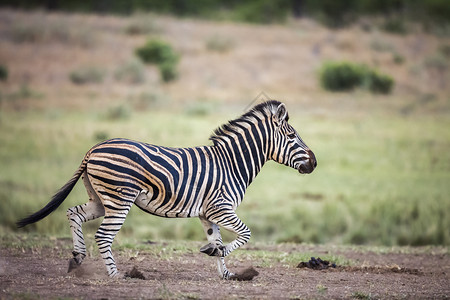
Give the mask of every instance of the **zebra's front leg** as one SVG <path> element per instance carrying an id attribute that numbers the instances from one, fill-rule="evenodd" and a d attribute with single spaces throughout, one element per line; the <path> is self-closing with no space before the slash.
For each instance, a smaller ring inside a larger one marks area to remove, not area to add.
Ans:
<path id="1" fill-rule="evenodd" d="M 233 251 L 247 243 L 251 237 L 251 233 L 249 229 L 239 218 L 233 210 L 222 210 L 219 214 L 215 214 L 211 216 L 208 220 L 215 224 L 224 228 L 236 234 L 237 235 L 236 239 L 229 243 L 225 246 L 218 248 L 216 253 L 212 254 L 213 255 L 221 257 L 225 257 L 229 255 Z"/>
<path id="2" fill-rule="evenodd" d="M 203 217 L 200 217 L 201 222 L 209 243 L 200 249 L 201 252 L 211 256 L 219 256 L 218 249 L 222 249 L 224 248 L 219 226 L 209 221 Z M 223 257 L 217 257 L 217 265 L 219 276 L 224 279 L 228 279 L 236 274 L 229 271 L 226 267 L 225 261 Z"/>
<path id="3" fill-rule="evenodd" d="M 251 267 L 240 274 L 235 274 L 228 271 L 225 266 L 224 257 L 230 254 L 234 250 L 247 243 L 251 235 L 250 231 L 246 225 L 238 218 L 234 211 L 227 210 L 225 211 L 221 211 L 221 214 L 213 214 L 217 216 L 220 215 L 220 218 L 214 219 L 212 218 L 208 220 L 202 219 L 201 220 L 208 238 L 209 244 L 202 247 L 200 251 L 212 256 L 218 256 L 218 267 L 219 273 L 224 279 L 241 280 L 252 280 L 259 273 Z M 219 231 L 219 225 L 232 232 L 237 233 L 237 238 L 233 241 L 225 246 L 223 246 L 221 237 Z M 214 235 L 216 227 L 217 229 L 218 239 Z"/>

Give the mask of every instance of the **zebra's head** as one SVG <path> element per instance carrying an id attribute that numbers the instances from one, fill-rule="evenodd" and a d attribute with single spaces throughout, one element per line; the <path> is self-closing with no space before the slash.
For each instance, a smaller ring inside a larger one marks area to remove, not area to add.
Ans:
<path id="1" fill-rule="evenodd" d="M 314 154 L 303 141 L 296 130 L 288 123 L 289 116 L 285 106 L 283 103 L 278 102 L 276 106 L 272 107 L 275 109 L 272 118 L 274 131 L 273 142 L 273 146 L 270 158 L 279 163 L 293 168 L 297 170 L 302 174 L 308 174 L 312 172 L 317 165 L 317 162 Z"/>

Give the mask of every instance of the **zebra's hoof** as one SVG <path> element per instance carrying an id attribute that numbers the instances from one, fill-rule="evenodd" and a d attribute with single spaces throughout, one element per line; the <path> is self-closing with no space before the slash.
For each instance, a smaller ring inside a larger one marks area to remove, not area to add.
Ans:
<path id="1" fill-rule="evenodd" d="M 210 243 L 206 245 L 202 247 L 201 246 L 200 252 L 204 253 L 210 256 L 219 256 L 219 257 L 223 255 L 223 246 L 218 246 L 211 243 Z"/>
<path id="2" fill-rule="evenodd" d="M 76 262 L 78 261 L 74 258 L 70 258 L 72 259 L 69 259 L 68 272 L 69 273 L 80 266 L 81 264 L 81 262 Z"/>
<path id="3" fill-rule="evenodd" d="M 211 243 L 208 244 L 200 248 L 200 252 L 204 253 L 210 256 L 214 256 L 214 253 L 218 251 L 217 250 L 216 246 Z"/>

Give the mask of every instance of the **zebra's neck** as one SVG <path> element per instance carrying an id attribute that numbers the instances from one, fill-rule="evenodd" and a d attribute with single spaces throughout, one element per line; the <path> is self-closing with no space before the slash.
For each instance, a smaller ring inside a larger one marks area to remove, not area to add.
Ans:
<path id="1" fill-rule="evenodd" d="M 257 119 L 253 120 L 242 120 L 232 123 L 232 126 L 223 129 L 220 134 L 214 137 L 214 146 L 226 162 L 229 167 L 229 171 L 244 189 L 250 184 L 259 172 L 264 164 L 268 160 L 269 144 L 269 134 L 270 130 L 264 120 Z"/>

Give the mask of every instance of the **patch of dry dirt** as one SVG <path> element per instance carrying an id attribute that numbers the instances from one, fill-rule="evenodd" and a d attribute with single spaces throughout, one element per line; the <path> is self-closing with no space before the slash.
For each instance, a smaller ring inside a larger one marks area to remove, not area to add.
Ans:
<path id="1" fill-rule="evenodd" d="M 224 298 L 268 298 L 309 299 L 313 298 L 384 299 L 389 298 L 402 299 L 419 298 L 448 299 L 450 292 L 450 258 L 447 251 L 409 251 L 405 254 L 398 252 L 385 254 L 359 250 L 330 248 L 319 246 L 288 245 L 275 248 L 289 253 L 293 251 L 338 255 L 350 259 L 355 263 L 351 266 L 339 266 L 322 270 L 314 270 L 307 268 L 298 268 L 280 263 L 267 267 L 258 266 L 258 261 L 245 261 L 233 262 L 233 254 L 228 260 L 233 271 L 248 268 L 253 264 L 259 275 L 250 281 L 226 281 L 219 279 L 214 260 L 200 253 L 182 253 L 175 251 L 169 259 L 146 253 L 142 251 L 135 257 L 116 250 L 116 260 L 123 273 L 142 275 L 146 279 L 128 278 L 111 279 L 107 277 L 103 263 L 99 257 L 88 257 L 76 271 L 67 274 L 69 251 L 65 259 L 60 250 L 44 249 L 38 252 L 29 250 L 21 251 L 9 248 L 0 248 L 0 299 L 40 297 L 44 299 L 66 297 L 86 299 L 180 298 L 199 299 Z M 261 249 L 268 251 L 276 250 L 268 246 Z M 237 251 L 251 251 L 250 248 Z"/>

